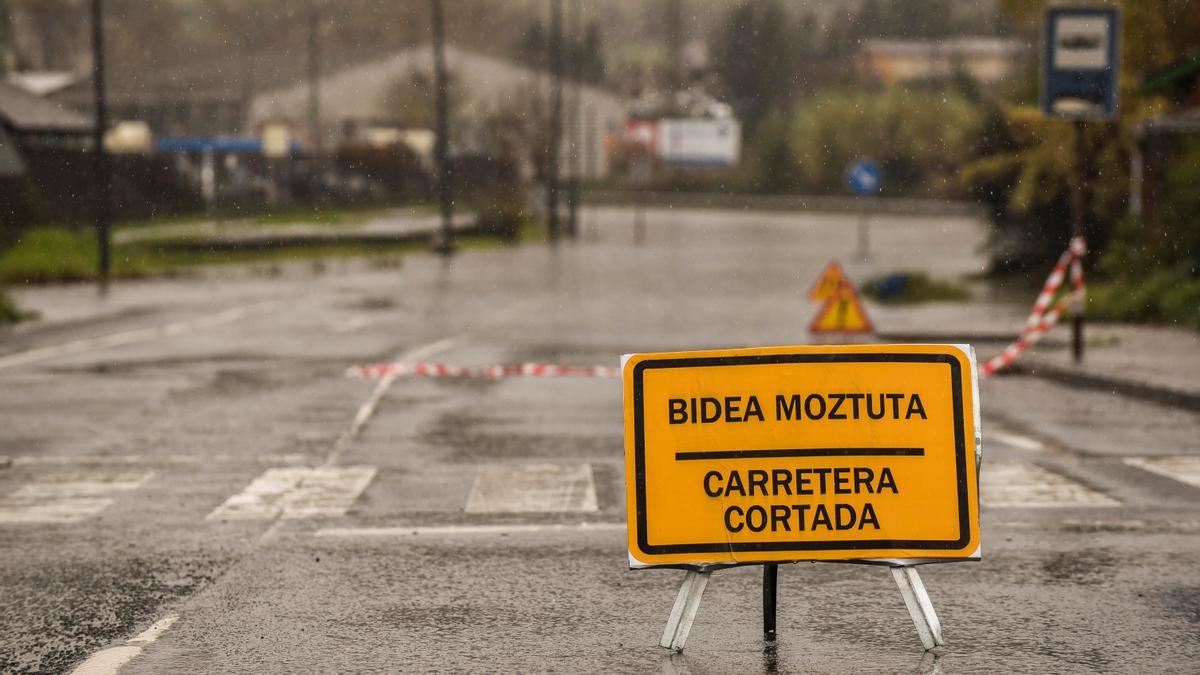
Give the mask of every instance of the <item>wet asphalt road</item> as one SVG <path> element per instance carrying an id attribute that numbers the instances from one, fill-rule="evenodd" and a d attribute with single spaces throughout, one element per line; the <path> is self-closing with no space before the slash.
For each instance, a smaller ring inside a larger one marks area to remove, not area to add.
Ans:
<path id="1" fill-rule="evenodd" d="M 430 256 L 409 256 L 400 267 L 354 262 L 291 266 L 267 275 L 225 269 L 204 278 L 119 285 L 103 320 L 85 318 L 89 289 L 47 289 L 22 296 L 63 322 L 2 337 L 0 355 L 33 354 L 26 362 L 0 361 L 0 456 L 0 575 L 0 672 L 67 671 L 98 650 L 122 644 L 165 616 L 179 619 L 122 668 L 121 673 L 398 671 L 843 672 L 1187 672 L 1200 657 L 1200 487 L 1128 463 L 1140 457 L 1200 455 L 1200 415 L 1024 377 L 997 377 L 981 387 L 985 442 L 983 561 L 922 568 L 948 644 L 926 656 L 886 569 L 834 564 L 787 565 L 780 572 L 779 643 L 764 652 L 760 632 L 760 571 L 747 567 L 714 575 L 684 654 L 671 656 L 656 646 L 682 572 L 626 569 L 620 389 L 606 379 L 397 380 L 379 397 L 369 422 L 350 438 L 345 432 L 379 383 L 344 377 L 347 366 L 404 357 L 466 365 L 531 361 L 611 366 L 627 351 L 803 343 L 811 309 L 802 295 L 825 262 L 854 250 L 853 217 L 663 211 L 650 213 L 647 243 L 633 246 L 629 211 L 589 210 L 580 242 L 463 253 L 447 265 Z M 873 233 L 874 262 L 846 264 L 857 280 L 883 270 L 923 268 L 943 277 L 976 272 L 980 226 L 965 218 L 878 218 Z M 259 478 L 302 467 L 355 467 L 372 473 L 364 490 L 321 518 L 259 513 L 240 520 L 217 510 Z M 597 510 L 517 513 L 467 508 L 478 480 L 491 468 L 543 465 L 588 466 Z M 1025 491 L 997 484 L 989 505 L 989 464 L 1032 482 Z M 40 514 L 44 522 L 1 522 L 5 514 Z"/>

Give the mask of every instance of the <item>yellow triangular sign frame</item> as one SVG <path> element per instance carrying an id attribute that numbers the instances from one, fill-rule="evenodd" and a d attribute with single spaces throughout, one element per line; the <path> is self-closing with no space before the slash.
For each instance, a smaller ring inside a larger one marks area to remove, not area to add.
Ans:
<path id="1" fill-rule="evenodd" d="M 854 286 L 849 280 L 844 280 L 833 295 L 826 301 L 813 319 L 809 326 L 809 333 L 873 333 L 873 327 Z"/>
<path id="2" fill-rule="evenodd" d="M 838 290 L 843 283 L 850 283 L 838 261 L 831 261 L 825 267 L 808 292 L 808 299 L 817 302 L 825 302 L 836 295 Z"/>

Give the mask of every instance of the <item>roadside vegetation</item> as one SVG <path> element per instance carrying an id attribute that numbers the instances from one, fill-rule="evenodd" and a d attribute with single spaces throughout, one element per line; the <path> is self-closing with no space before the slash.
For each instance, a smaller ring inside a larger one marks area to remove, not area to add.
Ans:
<path id="1" fill-rule="evenodd" d="M 895 304 L 899 305 L 929 302 L 964 301 L 970 298 L 969 290 L 963 285 L 944 280 L 932 278 L 925 272 L 906 271 L 892 273 L 873 278 L 864 284 L 863 293 L 874 300 L 883 304 Z"/>
<path id="2" fill-rule="evenodd" d="M 0 287 L 0 325 L 13 324 L 32 317 L 30 312 L 23 311 L 16 305 L 8 294 Z"/>
<path id="3" fill-rule="evenodd" d="M 174 244 L 195 243 L 195 239 L 187 237 L 168 238 L 114 245 L 112 274 L 115 279 L 132 279 L 183 275 L 200 267 L 230 264 L 279 264 L 288 262 L 332 258 L 367 257 L 388 262 L 401 255 L 429 252 L 429 243 L 422 238 L 378 244 L 282 245 L 264 250 L 205 250 L 192 247 L 176 248 Z M 96 237 L 89 231 L 54 227 L 38 227 L 25 232 L 16 244 L 0 252 L 0 286 L 93 281 L 97 275 Z M 543 240 L 545 236 L 544 223 L 520 214 L 515 220 L 504 220 L 489 227 L 486 222 L 478 232 L 456 236 L 456 242 L 461 250 L 474 250 L 496 248 L 514 243 Z"/>
<path id="4" fill-rule="evenodd" d="M 790 21 L 782 3 L 746 2 L 729 12 L 725 30 L 712 38 L 717 77 L 744 123 L 746 143 L 741 164 L 732 177 L 706 187 L 764 193 L 847 194 L 845 167 L 856 158 L 869 157 L 882 167 L 884 196 L 971 200 L 982 204 L 991 224 L 989 277 L 1008 286 L 1028 286 L 1031 297 L 1071 237 L 1071 202 L 1075 190 L 1072 122 L 1046 118 L 1039 109 L 1040 69 L 1037 53 L 1019 76 L 1004 86 L 984 88 L 963 74 L 939 80 L 869 85 L 846 70 L 838 77 L 812 68 L 820 58 L 851 61 L 852 45 L 871 38 L 937 39 L 943 35 L 970 34 L 940 18 L 924 25 L 905 25 L 901 3 L 870 3 L 848 22 L 846 36 L 834 31 L 827 43 L 800 59 L 795 49 L 808 49 L 810 25 Z M 1120 111 L 1117 120 L 1085 124 L 1083 144 L 1089 155 L 1085 197 L 1089 295 L 1087 313 L 1097 319 L 1200 327 L 1200 139 L 1186 134 L 1136 141 L 1145 122 L 1188 109 L 1187 92 L 1198 86 L 1177 75 L 1188 70 L 1200 24 L 1200 13 L 1182 11 L 1176 0 L 1125 0 L 1118 3 L 1122 11 Z M 1035 45 L 1048 0 L 1000 0 L 1001 20 L 987 23 L 1002 34 L 1028 38 Z M 1131 209 L 1130 176 L 1135 141 L 1159 144 L 1143 153 L 1158 165 L 1148 170 L 1142 210 Z M 693 176 L 682 176 L 678 188 L 703 189 Z M 869 6 L 899 13 L 888 19 L 872 18 Z M 752 45 L 758 64 L 743 64 L 747 45 Z M 930 291 L 915 280 L 912 293 Z M 779 86 L 786 81 L 817 86 Z"/>

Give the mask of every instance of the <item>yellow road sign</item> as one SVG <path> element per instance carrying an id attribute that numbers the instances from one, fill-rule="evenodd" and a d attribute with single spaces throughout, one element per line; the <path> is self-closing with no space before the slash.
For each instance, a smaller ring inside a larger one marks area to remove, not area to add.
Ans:
<path id="1" fill-rule="evenodd" d="M 814 333 L 872 333 L 873 328 L 855 288 L 848 280 L 844 280 L 835 293 L 829 297 L 810 323 L 809 332 Z"/>
<path id="2" fill-rule="evenodd" d="M 979 542 L 977 460 L 978 399 L 973 352 L 968 345 L 857 345 L 788 347 L 630 355 L 623 366 L 629 554 L 631 566 L 728 564 L 807 560 L 902 559 L 978 559 Z"/>
<path id="3" fill-rule="evenodd" d="M 808 299 L 815 301 L 826 301 L 835 295 L 843 283 L 847 283 L 848 279 L 839 263 L 831 260 L 824 269 L 808 292 Z"/>

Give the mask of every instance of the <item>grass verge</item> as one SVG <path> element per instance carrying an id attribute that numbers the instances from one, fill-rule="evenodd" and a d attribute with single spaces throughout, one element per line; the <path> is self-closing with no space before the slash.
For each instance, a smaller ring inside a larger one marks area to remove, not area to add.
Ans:
<path id="1" fill-rule="evenodd" d="M 912 304 L 937 301 L 964 301 L 970 298 L 970 293 L 965 286 L 951 282 L 932 278 L 923 272 L 896 272 L 871 279 L 864 285 L 863 290 L 868 297 L 883 304 Z"/>
<path id="2" fill-rule="evenodd" d="M 225 264 L 269 263 L 351 257 L 394 258 L 399 255 L 429 251 L 429 243 L 419 239 L 380 244 L 334 244 L 323 246 L 283 246 L 268 250 L 218 251 L 159 249 L 153 244 L 114 244 L 112 276 L 118 280 L 183 274 L 188 268 Z M 35 228 L 25 233 L 16 245 L 0 253 L 0 285 L 17 285 L 91 281 L 97 277 L 97 251 L 95 238 L 90 232 L 53 228 Z M 514 243 L 532 242 L 544 239 L 544 225 L 524 218 L 514 241 L 504 241 L 494 236 L 475 234 L 458 236 L 456 242 L 461 250 L 479 250 L 497 248 Z"/>
<path id="3" fill-rule="evenodd" d="M 36 317 L 36 313 L 21 310 L 12 300 L 10 296 L 0 287 L 0 325 L 13 324 L 17 323 L 23 320 Z"/>
<path id="4" fill-rule="evenodd" d="M 1125 278 L 1089 284 L 1087 290 L 1086 314 L 1091 320 L 1160 323 L 1200 330 L 1200 279 L 1182 270 L 1159 270 L 1137 278 Z"/>

